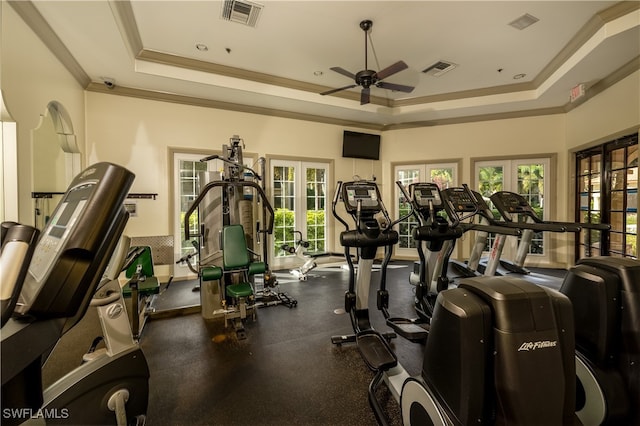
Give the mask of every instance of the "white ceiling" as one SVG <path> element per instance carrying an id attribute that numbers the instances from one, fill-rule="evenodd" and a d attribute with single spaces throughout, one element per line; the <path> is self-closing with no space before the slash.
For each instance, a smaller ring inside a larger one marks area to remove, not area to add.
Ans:
<path id="1" fill-rule="evenodd" d="M 221 19 L 222 1 L 90 1 L 35 1 L 31 3 L 50 27 L 40 24 L 41 38 L 56 38 L 46 31 L 52 30 L 80 67 L 88 89 L 102 91 L 104 78 L 115 79 L 115 93 L 163 97 L 196 104 L 229 107 L 279 115 L 305 117 L 327 121 L 342 121 L 377 126 L 427 125 L 511 114 L 541 114 L 570 109 L 569 94 L 573 87 L 583 82 L 590 92 L 619 74 L 627 75 L 637 68 L 640 51 L 640 2 L 589 1 L 259 1 L 264 5 L 255 28 Z M 384 81 L 415 86 L 411 94 L 371 88 L 372 103 L 360 106 L 358 88 L 323 97 L 317 93 L 354 83 L 347 77 L 329 69 L 337 66 L 354 73 L 363 69 L 365 34 L 358 25 L 364 19 L 372 20 L 367 68 L 378 71 L 402 59 L 409 67 Z M 421 71 L 439 60 L 451 61 L 459 66 L 437 78 Z M 527 13 L 540 20 L 524 30 L 516 30 L 509 23 Z M 33 26 L 38 24 L 32 14 L 21 14 Z M 24 2 L 12 2 L 13 8 L 25 10 Z M 198 42 L 207 46 L 207 51 L 196 50 Z"/>

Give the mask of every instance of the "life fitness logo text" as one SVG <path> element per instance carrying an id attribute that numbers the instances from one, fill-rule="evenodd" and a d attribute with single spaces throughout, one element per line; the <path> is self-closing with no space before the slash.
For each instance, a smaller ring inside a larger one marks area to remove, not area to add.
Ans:
<path id="1" fill-rule="evenodd" d="M 534 351 L 538 349 L 551 348 L 557 346 L 557 341 L 553 341 L 545 340 L 546 341 L 526 342 L 522 343 L 518 350 L 519 351 Z"/>

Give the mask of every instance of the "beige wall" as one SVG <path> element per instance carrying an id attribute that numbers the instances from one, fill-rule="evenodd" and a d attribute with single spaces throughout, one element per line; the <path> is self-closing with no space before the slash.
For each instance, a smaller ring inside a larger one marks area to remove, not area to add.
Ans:
<path id="1" fill-rule="evenodd" d="M 223 144 L 228 144 L 230 137 L 237 134 L 245 141 L 245 153 L 261 156 L 297 158 L 317 158 L 334 160 L 334 179 L 349 180 L 355 174 L 365 177 L 381 176 L 381 161 L 341 159 L 343 127 L 339 126 L 288 119 L 116 96 L 89 92 L 87 96 L 87 162 L 108 161 L 123 165 L 137 175 L 131 192 L 159 193 L 157 200 L 138 200 L 138 217 L 131 218 L 127 226 L 127 233 L 132 236 L 173 234 L 173 230 L 170 221 L 171 202 L 169 198 L 171 178 L 169 174 L 169 148 L 208 151 L 221 149 Z M 329 196 L 334 194 L 333 181 L 328 186 Z M 339 229 L 329 233 L 338 241 Z"/>
<path id="2" fill-rule="evenodd" d="M 33 223 L 32 178 L 34 169 L 31 165 L 31 157 L 32 131 L 39 126 L 41 119 L 47 112 L 47 105 L 52 101 L 57 101 L 64 106 L 71 118 L 74 132 L 77 137 L 79 147 L 83 150 L 85 118 L 84 91 L 76 81 L 6 2 L 2 2 L 2 58 L 0 62 L 2 79 L 1 86 L 5 103 L 10 114 L 17 124 L 18 186 L 19 202 L 19 221 L 25 223 Z"/>
<path id="3" fill-rule="evenodd" d="M 607 141 L 613 138 L 631 133 L 640 129 L 640 71 L 636 71 L 608 89 L 566 114 L 567 127 L 566 140 L 566 148 L 571 150 Z"/>

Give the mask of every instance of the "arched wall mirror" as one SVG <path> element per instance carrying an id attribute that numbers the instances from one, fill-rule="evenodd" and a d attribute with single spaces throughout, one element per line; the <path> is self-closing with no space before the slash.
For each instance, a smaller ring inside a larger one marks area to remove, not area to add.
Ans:
<path id="1" fill-rule="evenodd" d="M 36 227 L 42 229 L 47 222 L 53 210 L 75 175 L 81 171 L 81 156 L 74 133 L 70 117 L 63 105 L 56 101 L 52 101 L 48 104 L 46 112 L 41 117 L 38 127 L 32 131 L 32 197 L 34 201 L 34 222 Z"/>

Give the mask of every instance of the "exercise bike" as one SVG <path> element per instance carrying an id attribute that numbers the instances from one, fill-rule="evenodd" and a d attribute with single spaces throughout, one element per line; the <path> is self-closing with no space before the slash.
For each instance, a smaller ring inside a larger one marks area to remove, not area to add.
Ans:
<path id="1" fill-rule="evenodd" d="M 306 253 L 306 249 L 308 249 L 310 245 L 308 241 L 304 240 L 300 231 L 293 231 L 294 234 L 299 236 L 299 238 L 295 239 L 293 246 L 288 244 L 284 244 L 279 248 L 288 254 L 293 254 L 303 262 L 302 265 L 289 271 L 294 277 L 301 281 L 307 281 L 308 273 L 317 267 L 317 264 L 314 257 Z"/>
<path id="2" fill-rule="evenodd" d="M 40 418 L 51 424 L 143 424 L 146 417 L 149 372 L 143 353 L 133 340 L 119 285 L 115 280 L 121 269 L 124 248 L 116 248 L 128 218 L 123 202 L 135 176 L 124 168 L 108 163 L 99 163 L 87 168 L 73 180 L 37 242 L 30 261 L 24 256 L 24 264 L 28 264 L 24 279 L 9 281 L 15 286 L 10 293 L 16 297 L 15 303 L 6 304 L 14 307 L 2 329 L 2 402 L 3 424 L 20 424 L 33 418 Z M 42 390 L 41 369 L 50 352 L 59 339 L 83 317 L 92 300 L 104 311 L 101 318 L 106 348 L 87 356 L 84 363 L 46 389 Z M 6 251 L 3 246 L 3 264 Z M 3 267 L 3 288 L 5 283 Z"/>
<path id="3" fill-rule="evenodd" d="M 402 420 L 405 425 L 532 424 L 572 424 L 575 420 L 575 365 L 573 361 L 573 321 L 570 304 L 565 296 L 513 277 L 478 277 L 462 279 L 458 288 L 443 290 L 437 296 L 425 347 L 421 377 L 410 377 L 398 361 L 385 334 L 369 326 L 366 296 L 369 292 L 371 261 L 360 260 L 358 271 L 358 285 L 354 287 L 351 273 L 346 303 L 355 333 L 353 338 L 366 364 L 375 374 L 369 387 L 369 401 L 379 424 L 389 424 L 388 419 L 375 392 L 385 382 L 401 408 Z M 341 242 L 345 247 L 374 248 L 383 240 L 386 247 L 395 244 L 392 231 L 377 232 L 372 213 L 382 210 L 379 190 L 374 182 L 340 182 L 334 202 L 334 215 L 348 229 L 341 234 Z M 357 225 L 355 230 L 350 230 L 346 222 L 335 213 L 335 205 L 340 194 L 347 210 Z M 383 276 L 387 265 L 383 262 L 381 272 Z"/>

